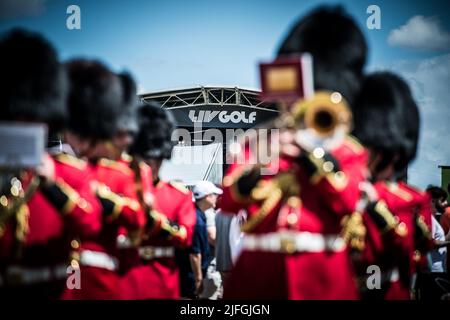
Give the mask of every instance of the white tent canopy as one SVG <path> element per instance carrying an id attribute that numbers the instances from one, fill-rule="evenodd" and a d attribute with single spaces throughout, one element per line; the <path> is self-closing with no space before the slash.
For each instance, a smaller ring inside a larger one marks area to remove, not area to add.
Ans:
<path id="1" fill-rule="evenodd" d="M 216 184 L 220 184 L 222 179 L 222 166 L 223 162 L 222 149 L 222 144 L 218 143 L 212 143 L 207 145 L 181 146 L 175 146 L 172 152 L 172 159 L 164 161 L 160 171 L 160 177 L 164 180 L 177 180 L 189 186 L 194 185 L 197 181 L 204 180 L 210 181 Z"/>

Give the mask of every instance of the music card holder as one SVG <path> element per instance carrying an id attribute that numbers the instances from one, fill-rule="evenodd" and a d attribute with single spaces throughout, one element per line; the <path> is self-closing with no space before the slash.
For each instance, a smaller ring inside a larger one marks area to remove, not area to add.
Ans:
<path id="1" fill-rule="evenodd" d="M 0 122 L 0 169 L 5 170 L 12 170 L 30 168 L 34 168 L 41 164 L 47 141 L 47 127 L 42 124 L 33 124 L 17 122 Z"/>
<path id="2" fill-rule="evenodd" d="M 261 100 L 265 102 L 282 103 L 290 105 L 300 99 L 309 97 L 313 95 L 314 88 L 313 83 L 313 72 L 312 65 L 313 61 L 312 56 L 308 53 L 304 53 L 299 55 L 292 55 L 280 57 L 271 62 L 264 62 L 259 64 L 261 88 L 262 91 L 260 95 Z"/>

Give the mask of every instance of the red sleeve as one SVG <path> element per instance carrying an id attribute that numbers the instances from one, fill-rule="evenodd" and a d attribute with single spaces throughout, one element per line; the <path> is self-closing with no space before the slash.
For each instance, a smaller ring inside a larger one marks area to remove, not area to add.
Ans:
<path id="1" fill-rule="evenodd" d="M 237 214 L 241 210 L 246 208 L 249 203 L 249 197 L 245 197 L 244 195 L 241 195 L 237 187 L 237 183 L 238 179 L 242 176 L 249 166 L 248 165 L 232 164 L 228 169 L 224 177 L 223 182 L 223 193 L 221 202 L 220 206 L 221 210 L 225 213 L 230 213 Z"/>
<path id="2" fill-rule="evenodd" d="M 178 210 L 178 221 L 179 225 L 184 227 L 186 230 L 186 237 L 174 237 L 173 240 L 174 244 L 181 247 L 187 247 L 191 245 L 193 232 L 196 222 L 196 212 L 194 204 L 192 201 L 192 195 L 190 192 L 189 195 L 184 198 L 180 203 L 180 207 Z"/>
<path id="3" fill-rule="evenodd" d="M 156 210 L 151 210 L 148 222 L 147 231 L 150 236 L 157 235 L 170 241 L 174 246 L 181 247 L 187 247 L 191 245 L 193 232 L 196 222 L 196 214 L 194 205 L 192 201 L 192 195 L 190 192 L 186 194 L 182 194 L 177 191 L 173 190 L 174 192 L 172 196 L 173 200 L 173 204 L 177 206 L 176 211 L 178 212 L 175 220 L 168 219 L 166 215 Z M 172 189 L 168 189 L 168 191 L 172 192 Z"/>
<path id="4" fill-rule="evenodd" d="M 319 195 L 323 204 L 329 208 L 331 212 L 341 216 L 352 213 L 355 209 L 360 194 L 359 187 L 359 183 L 363 181 L 363 178 L 357 170 L 351 166 L 342 165 L 340 172 L 335 173 L 334 176 L 329 176 L 321 179 L 316 186 Z"/>
<path id="5" fill-rule="evenodd" d="M 124 204 L 125 204 L 121 213 L 118 220 L 119 224 L 120 224 L 128 228 L 126 229 L 133 230 L 142 228 L 145 226 L 146 220 L 145 213 L 139 202 L 137 197 L 136 186 L 133 176 L 130 176 L 124 185 L 126 190 L 123 194 Z"/>
<path id="6" fill-rule="evenodd" d="M 101 214 L 102 210 L 99 202 L 89 184 L 90 180 L 86 179 L 79 185 L 77 189 L 79 197 L 74 206 L 72 211 L 68 214 L 67 219 L 69 224 L 76 234 L 78 234 L 81 238 L 85 237 L 89 237 L 101 231 Z"/>
<path id="7" fill-rule="evenodd" d="M 305 156 L 308 169 L 304 165 L 300 169 L 300 175 L 307 175 L 306 179 L 300 179 L 302 184 L 299 188 L 315 188 L 316 192 L 322 204 L 327 207 L 332 212 L 340 216 L 352 213 L 355 209 L 360 194 L 359 187 L 359 183 L 363 181 L 366 163 L 365 153 L 362 152 L 358 154 L 343 146 L 331 154 L 326 154 L 319 157 L 312 154 Z"/>
<path id="8" fill-rule="evenodd" d="M 252 164 L 258 163 L 257 162 L 250 149 L 250 144 L 246 144 L 241 147 L 243 152 L 238 154 L 236 161 L 229 166 L 224 176 L 222 185 L 223 189 L 223 193 L 220 208 L 223 213 L 227 213 L 238 214 L 239 211 L 247 208 L 251 201 L 249 195 L 242 195 L 239 191 L 237 185 L 238 180 L 248 171 L 254 166 Z"/>
<path id="9" fill-rule="evenodd" d="M 117 220 L 118 224 L 125 227 L 126 229 L 131 231 L 140 229 L 145 226 L 146 219 L 145 214 L 141 208 L 139 204 L 132 199 L 128 199 L 124 198 L 126 204 L 123 207 L 119 216 Z"/>
<path id="10" fill-rule="evenodd" d="M 115 223 L 131 231 L 140 229 L 144 226 L 146 221 L 144 213 L 137 199 L 136 198 L 114 192 L 106 185 L 100 184 L 97 188 L 97 195 L 103 206 L 103 214 L 104 218 L 107 223 Z M 126 179 L 123 183 L 127 183 Z"/>
<path id="11" fill-rule="evenodd" d="M 70 232 L 79 237 L 89 237 L 99 232 L 101 228 L 101 206 L 95 195 L 94 191 L 91 188 L 91 176 L 88 170 L 79 170 L 65 165 L 55 161 L 55 169 L 56 181 L 47 191 L 47 197 L 65 217 Z"/>

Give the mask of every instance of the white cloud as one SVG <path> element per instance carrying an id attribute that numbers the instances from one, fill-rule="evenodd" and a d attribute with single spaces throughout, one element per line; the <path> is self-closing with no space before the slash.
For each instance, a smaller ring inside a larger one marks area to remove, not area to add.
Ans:
<path id="1" fill-rule="evenodd" d="M 421 122 L 421 130 L 418 155 L 416 159 L 410 167 L 409 174 L 409 179 L 411 183 L 423 188 L 430 184 L 440 185 L 441 181 L 440 171 L 437 165 L 450 165 L 450 92 L 449 88 L 450 78 L 450 53 L 433 58 L 417 61 L 397 61 L 386 67 L 377 69 L 385 69 L 390 70 L 399 74 L 409 83 L 414 96 L 420 108 Z"/>
<path id="2" fill-rule="evenodd" d="M 436 51 L 448 49 L 450 48 L 450 32 L 443 30 L 437 18 L 433 17 L 426 17 L 418 15 L 409 19 L 405 25 L 391 31 L 388 37 L 388 42 L 391 46 L 395 46 L 418 50 L 423 50 Z"/>
<path id="3" fill-rule="evenodd" d="M 10 19 L 14 18 L 30 16 L 35 16 L 40 15 L 45 12 L 47 0 L 0 0 L 0 20 Z"/>

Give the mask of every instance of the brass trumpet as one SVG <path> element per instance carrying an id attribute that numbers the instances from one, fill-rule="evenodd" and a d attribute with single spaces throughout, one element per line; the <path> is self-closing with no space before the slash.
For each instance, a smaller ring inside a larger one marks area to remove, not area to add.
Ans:
<path id="1" fill-rule="evenodd" d="M 315 147 L 321 147 L 327 150 L 332 148 L 343 140 L 342 139 L 352 130 L 352 115 L 347 103 L 339 92 L 318 91 L 310 99 L 300 100 L 293 105 L 292 110 L 292 114 L 294 126 L 293 127 L 296 131 L 296 142 L 308 151 L 312 151 Z"/>
<path id="2" fill-rule="evenodd" d="M 352 129 L 352 115 L 349 107 L 347 103 L 340 93 L 336 92 L 322 91 L 318 91 L 308 98 L 303 98 L 294 103 L 290 107 L 286 104 L 279 104 L 280 110 L 280 115 L 276 118 L 259 126 L 255 127 L 251 134 L 245 134 L 237 138 L 237 143 L 241 146 L 239 150 L 243 150 L 245 143 L 251 145 L 250 140 L 257 141 L 256 146 L 258 148 L 269 144 L 269 137 L 265 136 L 259 136 L 258 129 L 275 129 L 286 130 L 295 133 L 295 142 L 308 152 L 312 152 L 316 148 L 322 148 L 326 151 L 330 150 L 341 143 L 345 137 Z M 270 158 L 275 159 L 279 156 L 277 151 L 271 153 Z"/>

